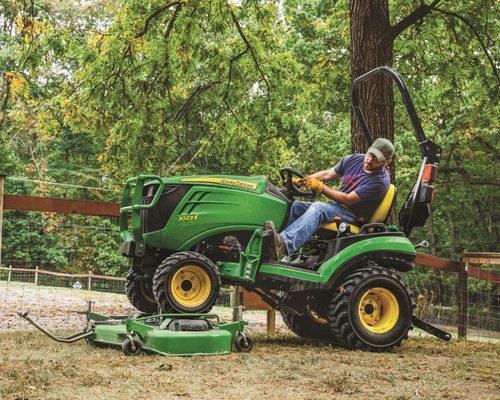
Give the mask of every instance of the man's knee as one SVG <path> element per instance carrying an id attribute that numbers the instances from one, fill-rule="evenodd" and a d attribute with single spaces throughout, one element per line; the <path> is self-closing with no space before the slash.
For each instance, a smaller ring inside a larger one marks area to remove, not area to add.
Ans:
<path id="1" fill-rule="evenodd" d="M 311 212 L 316 214 L 320 215 L 323 220 L 326 217 L 328 208 L 328 204 L 321 202 L 314 202 L 310 207 Z"/>

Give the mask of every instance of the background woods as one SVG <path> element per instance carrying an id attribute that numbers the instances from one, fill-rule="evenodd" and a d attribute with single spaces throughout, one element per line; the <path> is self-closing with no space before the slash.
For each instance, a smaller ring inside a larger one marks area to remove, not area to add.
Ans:
<path id="1" fill-rule="evenodd" d="M 493 251 L 498 241 L 498 114 L 498 4 L 493 1 L 340 1 L 206 1 L 198 0 L 162 1 L 0 1 L 0 171 L 8 176 L 5 193 L 116 201 L 124 179 L 142 172 L 163 175 L 199 173 L 266 174 L 277 183 L 279 167 L 290 164 L 306 173 L 331 166 L 352 149 L 362 152 L 366 146 L 350 113 L 349 90 L 351 79 L 378 65 L 390 64 L 404 76 L 427 135 L 444 148 L 431 223 L 413 236 L 430 240 L 432 253 L 452 258 L 465 248 L 476 251 Z M 127 269 L 119 255 L 118 237 L 112 221 L 71 216 L 9 212 L 4 225 L 3 258 L 27 261 L 45 260 L 50 268 L 76 270 L 90 261 L 100 273 L 122 273 Z M 375 136 L 395 137 L 397 151 L 395 167 L 400 196 L 398 209 L 419 168 L 419 150 L 402 106 L 385 81 L 377 81 L 363 88 L 363 101 Z M 63 182 L 74 186 L 47 185 L 42 181 Z"/>

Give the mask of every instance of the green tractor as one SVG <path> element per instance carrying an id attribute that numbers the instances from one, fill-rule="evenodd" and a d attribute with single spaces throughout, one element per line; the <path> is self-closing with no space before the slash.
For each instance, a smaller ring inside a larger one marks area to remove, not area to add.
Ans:
<path id="1" fill-rule="evenodd" d="M 188 176 L 165 178 L 149 175 L 142 175 L 126 181 L 121 204 L 120 228 L 122 239 L 122 254 L 132 259 L 126 285 L 127 295 L 133 306 L 144 313 L 204 313 L 212 309 L 222 284 L 239 285 L 257 294 L 268 304 L 280 311 L 286 325 L 299 336 L 329 341 L 350 348 L 383 351 L 399 345 L 414 325 L 448 341 L 450 336 L 413 316 L 415 304 L 414 297 L 400 274 L 414 267 L 417 246 L 407 238 L 414 226 L 424 226 L 434 194 L 433 182 L 441 155 L 441 148 L 426 138 L 401 76 L 389 67 L 379 67 L 356 79 L 353 84 L 352 102 L 365 134 L 371 143 L 371 137 L 359 103 L 359 84 L 375 75 L 384 74 L 393 78 L 402 95 L 423 155 L 423 162 L 416 182 L 406 199 L 399 214 L 399 226 L 386 224 L 397 190 L 392 184 L 369 221 L 350 225 L 340 220 L 323 224 L 297 253 L 277 262 L 269 259 L 269 232 L 262 229 L 266 220 L 272 220 L 278 229 L 282 228 L 295 197 L 312 198 L 316 193 L 303 191 L 291 178 L 303 176 L 290 168 L 283 168 L 280 172 L 286 188 L 280 189 L 263 176 Z"/>

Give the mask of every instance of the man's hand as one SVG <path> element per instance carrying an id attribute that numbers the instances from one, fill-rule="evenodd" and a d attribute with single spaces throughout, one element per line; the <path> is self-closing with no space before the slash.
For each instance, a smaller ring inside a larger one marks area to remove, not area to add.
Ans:
<path id="1" fill-rule="evenodd" d="M 307 178 L 302 178 L 300 184 L 304 187 L 308 189 L 313 190 L 319 194 L 323 192 L 324 187 L 324 183 L 321 181 L 317 179 L 309 177 L 305 177 Z"/>

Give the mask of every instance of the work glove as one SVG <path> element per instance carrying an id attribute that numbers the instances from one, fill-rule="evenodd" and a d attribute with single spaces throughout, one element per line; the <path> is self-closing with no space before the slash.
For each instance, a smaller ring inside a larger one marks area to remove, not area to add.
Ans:
<path id="1" fill-rule="evenodd" d="M 323 182 L 319 180 L 314 178 L 306 177 L 307 178 L 302 178 L 300 184 L 304 187 L 308 189 L 312 190 L 320 194 L 322 193 L 324 188 L 324 184 Z"/>
<path id="2" fill-rule="evenodd" d="M 307 189 L 307 188 L 304 184 L 306 178 L 292 178 L 292 180 L 293 184 L 294 184 L 302 189 Z"/>

